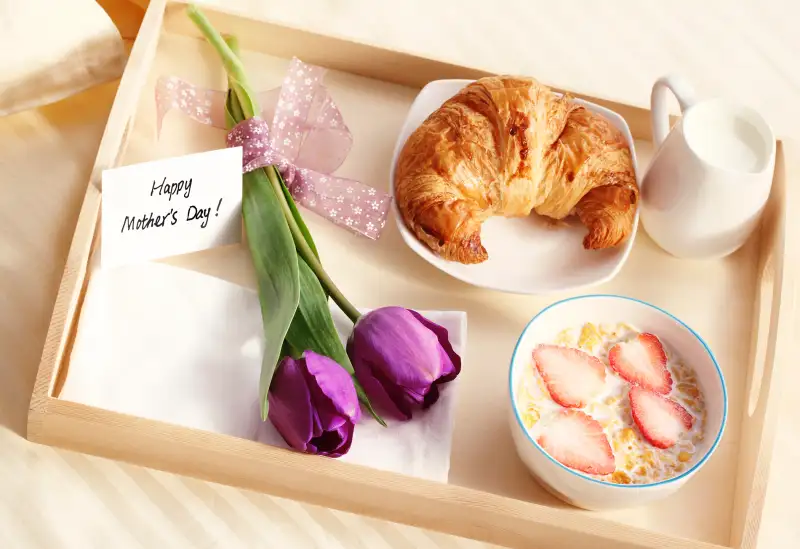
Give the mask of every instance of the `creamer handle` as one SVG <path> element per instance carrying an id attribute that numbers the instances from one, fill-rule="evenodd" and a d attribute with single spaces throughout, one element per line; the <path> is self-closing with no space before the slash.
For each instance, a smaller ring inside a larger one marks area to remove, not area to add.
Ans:
<path id="1" fill-rule="evenodd" d="M 678 75 L 669 75 L 658 79 L 653 86 L 651 94 L 651 108 L 653 139 L 654 145 L 657 149 L 666 138 L 670 130 L 667 92 L 671 91 L 678 101 L 682 114 L 695 103 L 695 95 L 692 85 L 684 78 Z"/>

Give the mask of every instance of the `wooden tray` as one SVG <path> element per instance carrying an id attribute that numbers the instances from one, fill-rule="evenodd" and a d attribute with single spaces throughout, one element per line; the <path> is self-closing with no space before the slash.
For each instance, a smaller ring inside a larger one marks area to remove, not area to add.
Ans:
<path id="1" fill-rule="evenodd" d="M 223 133 L 175 114 L 167 119 L 159 141 L 155 136 L 153 87 L 159 75 L 175 74 L 200 85 L 222 89 L 225 81 L 220 61 L 186 17 L 183 3 L 154 0 L 150 5 L 120 85 L 86 193 L 55 306 L 30 407 L 28 436 L 30 440 L 502 545 L 521 548 L 753 548 L 759 527 L 775 429 L 780 372 L 791 360 L 797 250 L 787 247 L 786 234 L 797 234 L 798 199 L 789 194 L 789 177 L 800 177 L 797 150 L 784 141 L 779 142 L 773 191 L 760 231 L 735 255 L 719 261 L 682 261 L 664 254 L 640 229 L 634 249 L 620 275 L 597 291 L 626 294 L 664 307 L 693 326 L 714 349 L 730 388 L 729 424 L 720 447 L 701 472 L 673 497 L 648 507 L 604 513 L 582 511 L 557 502 L 534 482 L 515 454 L 507 421 L 506 373 L 514 343 L 528 320 L 545 305 L 566 295 L 543 297 L 507 295 L 467 286 L 432 268 L 404 245 L 391 219 L 380 241 L 357 238 L 310 214 L 306 217 L 329 270 L 349 297 L 366 308 L 396 303 L 415 308 L 465 310 L 469 316 L 468 350 L 460 387 L 449 484 L 436 483 L 273 448 L 253 442 L 114 413 L 58 399 L 60 386 L 69 374 L 70 352 L 97 241 L 102 170 L 129 163 L 223 147 Z M 219 11 L 205 10 L 219 31 L 238 35 L 252 80 L 259 90 L 279 86 L 290 56 L 331 68 L 325 80 L 355 137 L 354 149 L 338 173 L 388 190 L 389 164 L 395 140 L 409 106 L 422 85 L 437 78 L 480 78 L 485 72 Z M 244 249 L 236 249 L 187 256 L 173 262 L 243 284 L 254 284 Z M 651 154 L 648 111 L 585 96 L 624 115 L 636 139 L 640 166 L 645 167 Z"/>

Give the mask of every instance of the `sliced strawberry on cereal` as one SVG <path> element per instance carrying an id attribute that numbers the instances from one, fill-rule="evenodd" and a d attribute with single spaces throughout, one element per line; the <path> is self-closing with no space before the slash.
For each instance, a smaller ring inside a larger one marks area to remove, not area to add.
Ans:
<path id="1" fill-rule="evenodd" d="M 685 432 L 689 431 L 692 427 L 694 419 L 684 407 L 672 400 L 654 392 L 638 387 L 631 387 L 628 394 L 631 406 L 632 417 L 639 430 L 646 440 L 658 448 L 665 449 L 674 445 Z"/>
<path id="2" fill-rule="evenodd" d="M 588 405 L 590 400 L 604 389 L 605 377 L 605 368 L 602 362 L 596 357 L 574 348 L 543 344 L 536 347 L 533 352 L 533 358 L 537 368 L 553 400 L 562 406 L 569 408 L 580 408 Z"/>
<path id="3" fill-rule="evenodd" d="M 581 411 L 573 410 L 563 410 L 550 419 L 537 439 L 537 443 L 552 457 L 567 467 L 589 474 L 602 475 L 613 473 L 616 467 L 615 458 L 607 437 L 601 425 L 594 419 Z"/>
<path id="4" fill-rule="evenodd" d="M 668 394 L 672 387 L 672 378 L 666 366 L 667 359 L 663 346 L 657 336 L 649 333 L 641 333 L 632 341 L 616 343 L 608 352 L 609 365 L 618 375 L 630 383 L 661 394 Z"/>

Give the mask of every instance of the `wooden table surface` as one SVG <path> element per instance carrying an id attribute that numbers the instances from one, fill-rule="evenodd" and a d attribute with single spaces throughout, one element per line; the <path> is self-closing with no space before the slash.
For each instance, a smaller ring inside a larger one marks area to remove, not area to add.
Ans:
<path id="1" fill-rule="evenodd" d="M 54 105 L 0 119 L 0 351 L 0 545 L 3 549 L 140 547 L 399 548 L 478 548 L 484 544 L 221 486 L 28 443 L 23 437 L 29 398 L 51 310 L 83 192 L 116 87 L 112 82 Z M 781 2 L 617 0 L 613 3 L 506 0 L 502 2 L 408 0 L 393 3 L 352 0 L 298 0 L 278 3 L 261 0 L 204 0 L 270 16 L 287 23 L 500 72 L 524 72 L 561 87 L 646 106 L 652 81 L 663 73 L 678 71 L 691 78 L 701 95 L 725 95 L 743 100 L 765 113 L 779 135 L 796 134 L 800 115 L 800 33 L 796 32 L 797 10 L 790 0 Z M 759 548 L 800 547 L 800 516 L 794 499 L 800 488 L 795 464 L 800 462 L 800 410 L 789 393 L 783 404 Z M 134 38 L 146 0 L 98 0 L 112 16 L 124 37 Z M 796 370 L 787 386 L 789 392 L 800 379 Z"/>

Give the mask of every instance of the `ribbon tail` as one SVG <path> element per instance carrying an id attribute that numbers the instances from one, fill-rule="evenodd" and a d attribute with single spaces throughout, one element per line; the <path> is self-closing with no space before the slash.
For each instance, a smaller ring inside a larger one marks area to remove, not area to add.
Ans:
<path id="1" fill-rule="evenodd" d="M 295 180 L 290 188 L 293 196 L 298 203 L 324 218 L 354 233 L 362 235 L 374 240 L 379 238 L 384 227 L 392 199 L 388 194 L 380 192 L 357 181 L 333 176 L 305 169 L 298 169 L 295 175 Z"/>
<path id="2" fill-rule="evenodd" d="M 174 76 L 162 77 L 158 79 L 155 90 L 156 116 L 156 135 L 159 136 L 163 125 L 163 119 L 170 110 L 175 109 L 194 120 L 198 122 L 218 128 L 225 128 L 225 108 L 226 92 L 201 88 Z"/>

